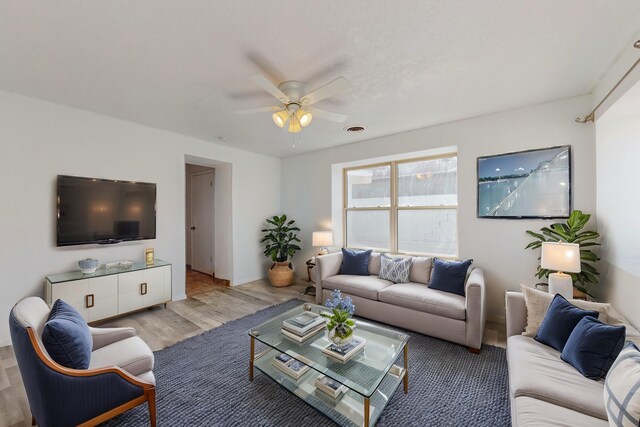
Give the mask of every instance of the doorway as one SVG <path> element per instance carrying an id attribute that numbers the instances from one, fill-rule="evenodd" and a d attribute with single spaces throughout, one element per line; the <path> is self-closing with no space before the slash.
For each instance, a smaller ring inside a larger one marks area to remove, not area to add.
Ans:
<path id="1" fill-rule="evenodd" d="M 186 193 L 187 225 L 186 238 L 187 265 L 191 269 L 211 276 L 215 276 L 215 244 L 215 184 L 215 169 L 196 165 L 186 164 L 186 182 L 187 186 Z"/>
<path id="2" fill-rule="evenodd" d="M 185 204 L 184 229 L 185 235 L 186 293 L 190 293 L 191 284 L 198 282 L 204 290 L 209 289 L 212 284 L 233 285 L 233 266 L 232 182 L 232 163 L 189 155 L 185 155 Z"/>

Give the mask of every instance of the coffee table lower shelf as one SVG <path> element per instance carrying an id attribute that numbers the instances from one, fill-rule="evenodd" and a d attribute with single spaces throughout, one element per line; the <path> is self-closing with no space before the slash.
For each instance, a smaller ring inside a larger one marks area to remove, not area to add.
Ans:
<path id="1" fill-rule="evenodd" d="M 270 350 L 257 355 L 254 361 L 254 367 L 311 406 L 342 426 L 374 426 L 385 407 L 404 378 L 405 372 L 403 368 L 397 367 L 400 373 L 399 377 L 388 373 L 374 393 L 369 399 L 369 421 L 365 424 L 365 397 L 352 390 L 348 390 L 338 399 L 331 398 L 315 387 L 314 381 L 321 374 L 312 368 L 297 380 L 282 372 L 272 365 L 271 360 L 281 353 L 276 350 Z"/>

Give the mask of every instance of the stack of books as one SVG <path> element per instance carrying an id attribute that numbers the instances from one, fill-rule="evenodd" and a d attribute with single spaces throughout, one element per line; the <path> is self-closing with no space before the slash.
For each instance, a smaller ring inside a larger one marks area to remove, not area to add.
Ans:
<path id="1" fill-rule="evenodd" d="M 325 318 L 317 314 L 309 312 L 305 312 L 292 318 L 283 321 L 282 330 L 282 334 L 289 338 L 301 343 L 307 340 L 324 329 L 326 322 Z"/>
<path id="2" fill-rule="evenodd" d="M 347 345 L 340 347 L 336 346 L 335 344 L 331 344 L 327 347 L 323 349 L 324 353 L 342 362 L 345 362 L 355 355 L 358 351 L 365 347 L 366 340 L 360 337 L 354 336 L 352 340 Z"/>
<path id="3" fill-rule="evenodd" d="M 308 366 L 301 362 L 286 354 L 282 353 L 272 359 L 272 363 L 275 367 L 281 371 L 297 380 L 305 373 L 309 370 L 309 366 Z"/>
<path id="4" fill-rule="evenodd" d="M 347 387 L 340 383 L 324 375 L 321 375 L 315 379 L 315 387 L 319 390 L 332 398 L 336 399 L 342 395 L 347 389 Z"/>

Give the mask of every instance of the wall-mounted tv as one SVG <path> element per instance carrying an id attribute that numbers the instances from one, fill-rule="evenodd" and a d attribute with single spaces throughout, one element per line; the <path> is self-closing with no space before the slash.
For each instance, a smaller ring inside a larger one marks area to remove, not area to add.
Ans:
<path id="1" fill-rule="evenodd" d="M 570 146 L 559 146 L 477 158 L 478 193 L 477 206 L 477 217 L 482 218 L 497 218 L 520 219 L 530 218 L 545 219 L 568 218 L 571 212 L 571 153 Z"/>
<path id="2" fill-rule="evenodd" d="M 117 243 L 123 241 L 155 239 L 156 235 L 156 184 L 58 175 L 57 182 L 57 246 L 63 246 L 95 243 L 102 244 Z"/>

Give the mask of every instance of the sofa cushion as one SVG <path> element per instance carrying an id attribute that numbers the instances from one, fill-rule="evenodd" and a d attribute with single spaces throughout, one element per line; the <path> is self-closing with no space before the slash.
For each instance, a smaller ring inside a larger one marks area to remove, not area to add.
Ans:
<path id="1" fill-rule="evenodd" d="M 474 260 L 456 261 L 448 261 L 436 258 L 433 260 L 433 265 L 429 287 L 433 289 L 465 296 L 465 283 L 468 269 Z"/>
<path id="2" fill-rule="evenodd" d="M 372 252 L 370 258 L 368 268 L 370 276 L 371 275 L 379 276 L 381 265 L 381 253 L 377 252 Z"/>
<path id="3" fill-rule="evenodd" d="M 56 362 L 63 366 L 74 369 L 86 369 L 90 366 L 91 354 L 93 343 L 91 334 L 89 328 L 84 319 L 72 306 L 61 300 L 56 300 L 53 305 L 47 321 L 44 327 L 42 335 L 42 342 L 50 357 Z"/>
<path id="4" fill-rule="evenodd" d="M 511 394 L 515 398 L 526 396 L 538 399 L 605 420 L 607 419 L 602 396 L 603 396 L 604 381 L 594 381 L 584 377 L 570 365 L 560 359 L 560 352 L 531 338 L 520 335 L 515 335 L 508 338 L 507 349 L 507 356 L 509 364 L 509 385 Z"/>
<path id="5" fill-rule="evenodd" d="M 391 257 L 387 254 L 381 254 L 381 264 L 379 276 L 380 279 L 388 280 L 397 283 L 409 283 L 409 274 L 411 266 L 411 258 L 401 257 L 395 258 Z"/>
<path id="6" fill-rule="evenodd" d="M 342 264 L 339 271 L 339 274 L 348 275 L 358 275 L 369 276 L 369 271 L 368 266 L 372 250 L 354 250 L 342 248 L 343 259 L 342 260 Z"/>
<path id="7" fill-rule="evenodd" d="M 620 353 L 613 365 L 605 381 L 604 402 L 611 426 L 636 426 L 640 425 L 640 351 L 633 343 L 628 342 Z"/>
<path id="8" fill-rule="evenodd" d="M 537 334 L 539 328 L 554 297 L 554 295 L 525 286 L 521 284 L 521 290 L 524 296 L 527 313 L 527 324 L 525 330 L 522 334 L 526 336 L 533 337 Z M 593 310 L 599 313 L 598 319 L 604 323 L 608 323 L 608 312 L 611 308 L 611 304 L 598 303 L 587 301 L 571 299 L 570 303 L 575 306 L 586 310 Z"/>
<path id="9" fill-rule="evenodd" d="M 597 311 L 584 310 L 577 307 L 568 302 L 561 294 L 556 294 L 549 308 L 535 337 L 535 340 L 552 347 L 561 352 L 574 329 L 583 317 L 592 317 L 597 319 L 598 315 Z"/>
<path id="10" fill-rule="evenodd" d="M 433 258 L 429 257 L 412 257 L 410 272 L 409 277 L 409 282 L 419 283 L 424 284 L 428 284 L 430 280 L 433 262 Z"/>
<path id="11" fill-rule="evenodd" d="M 154 357 L 153 353 L 146 343 L 140 337 L 135 336 L 119 341 L 115 342 L 99 349 L 95 350 L 92 354 L 90 366 L 91 369 L 116 366 L 135 376 L 141 375 L 153 369 L 154 363 Z"/>
<path id="12" fill-rule="evenodd" d="M 515 408 L 511 411 L 515 416 L 513 423 L 514 426 L 523 427 L 573 427 L 577 426 L 584 427 L 608 427 L 609 423 L 605 420 L 597 418 L 557 405 L 541 400 L 536 399 L 529 397 L 523 396 L 515 399 Z"/>
<path id="13" fill-rule="evenodd" d="M 340 275 L 331 276 L 324 279 L 321 286 L 326 289 L 337 289 L 347 294 L 353 295 L 373 300 L 378 300 L 378 292 L 394 284 L 389 281 L 381 279 L 375 276 L 344 275 L 340 274 Z"/>
<path id="14" fill-rule="evenodd" d="M 404 284 L 396 284 L 380 291 L 379 296 L 380 301 L 394 305 L 445 317 L 452 319 L 465 320 L 466 316 L 466 301 L 465 297 L 450 293 L 435 290 L 423 285 L 411 282 Z"/>
<path id="15" fill-rule="evenodd" d="M 566 343 L 561 354 L 562 359 L 576 368 L 581 374 L 590 379 L 597 380 L 605 377 L 611 366 L 623 347 L 624 343 L 626 330 L 625 326 L 616 326 L 606 325 L 591 317 L 585 317 L 577 324 Z"/>

